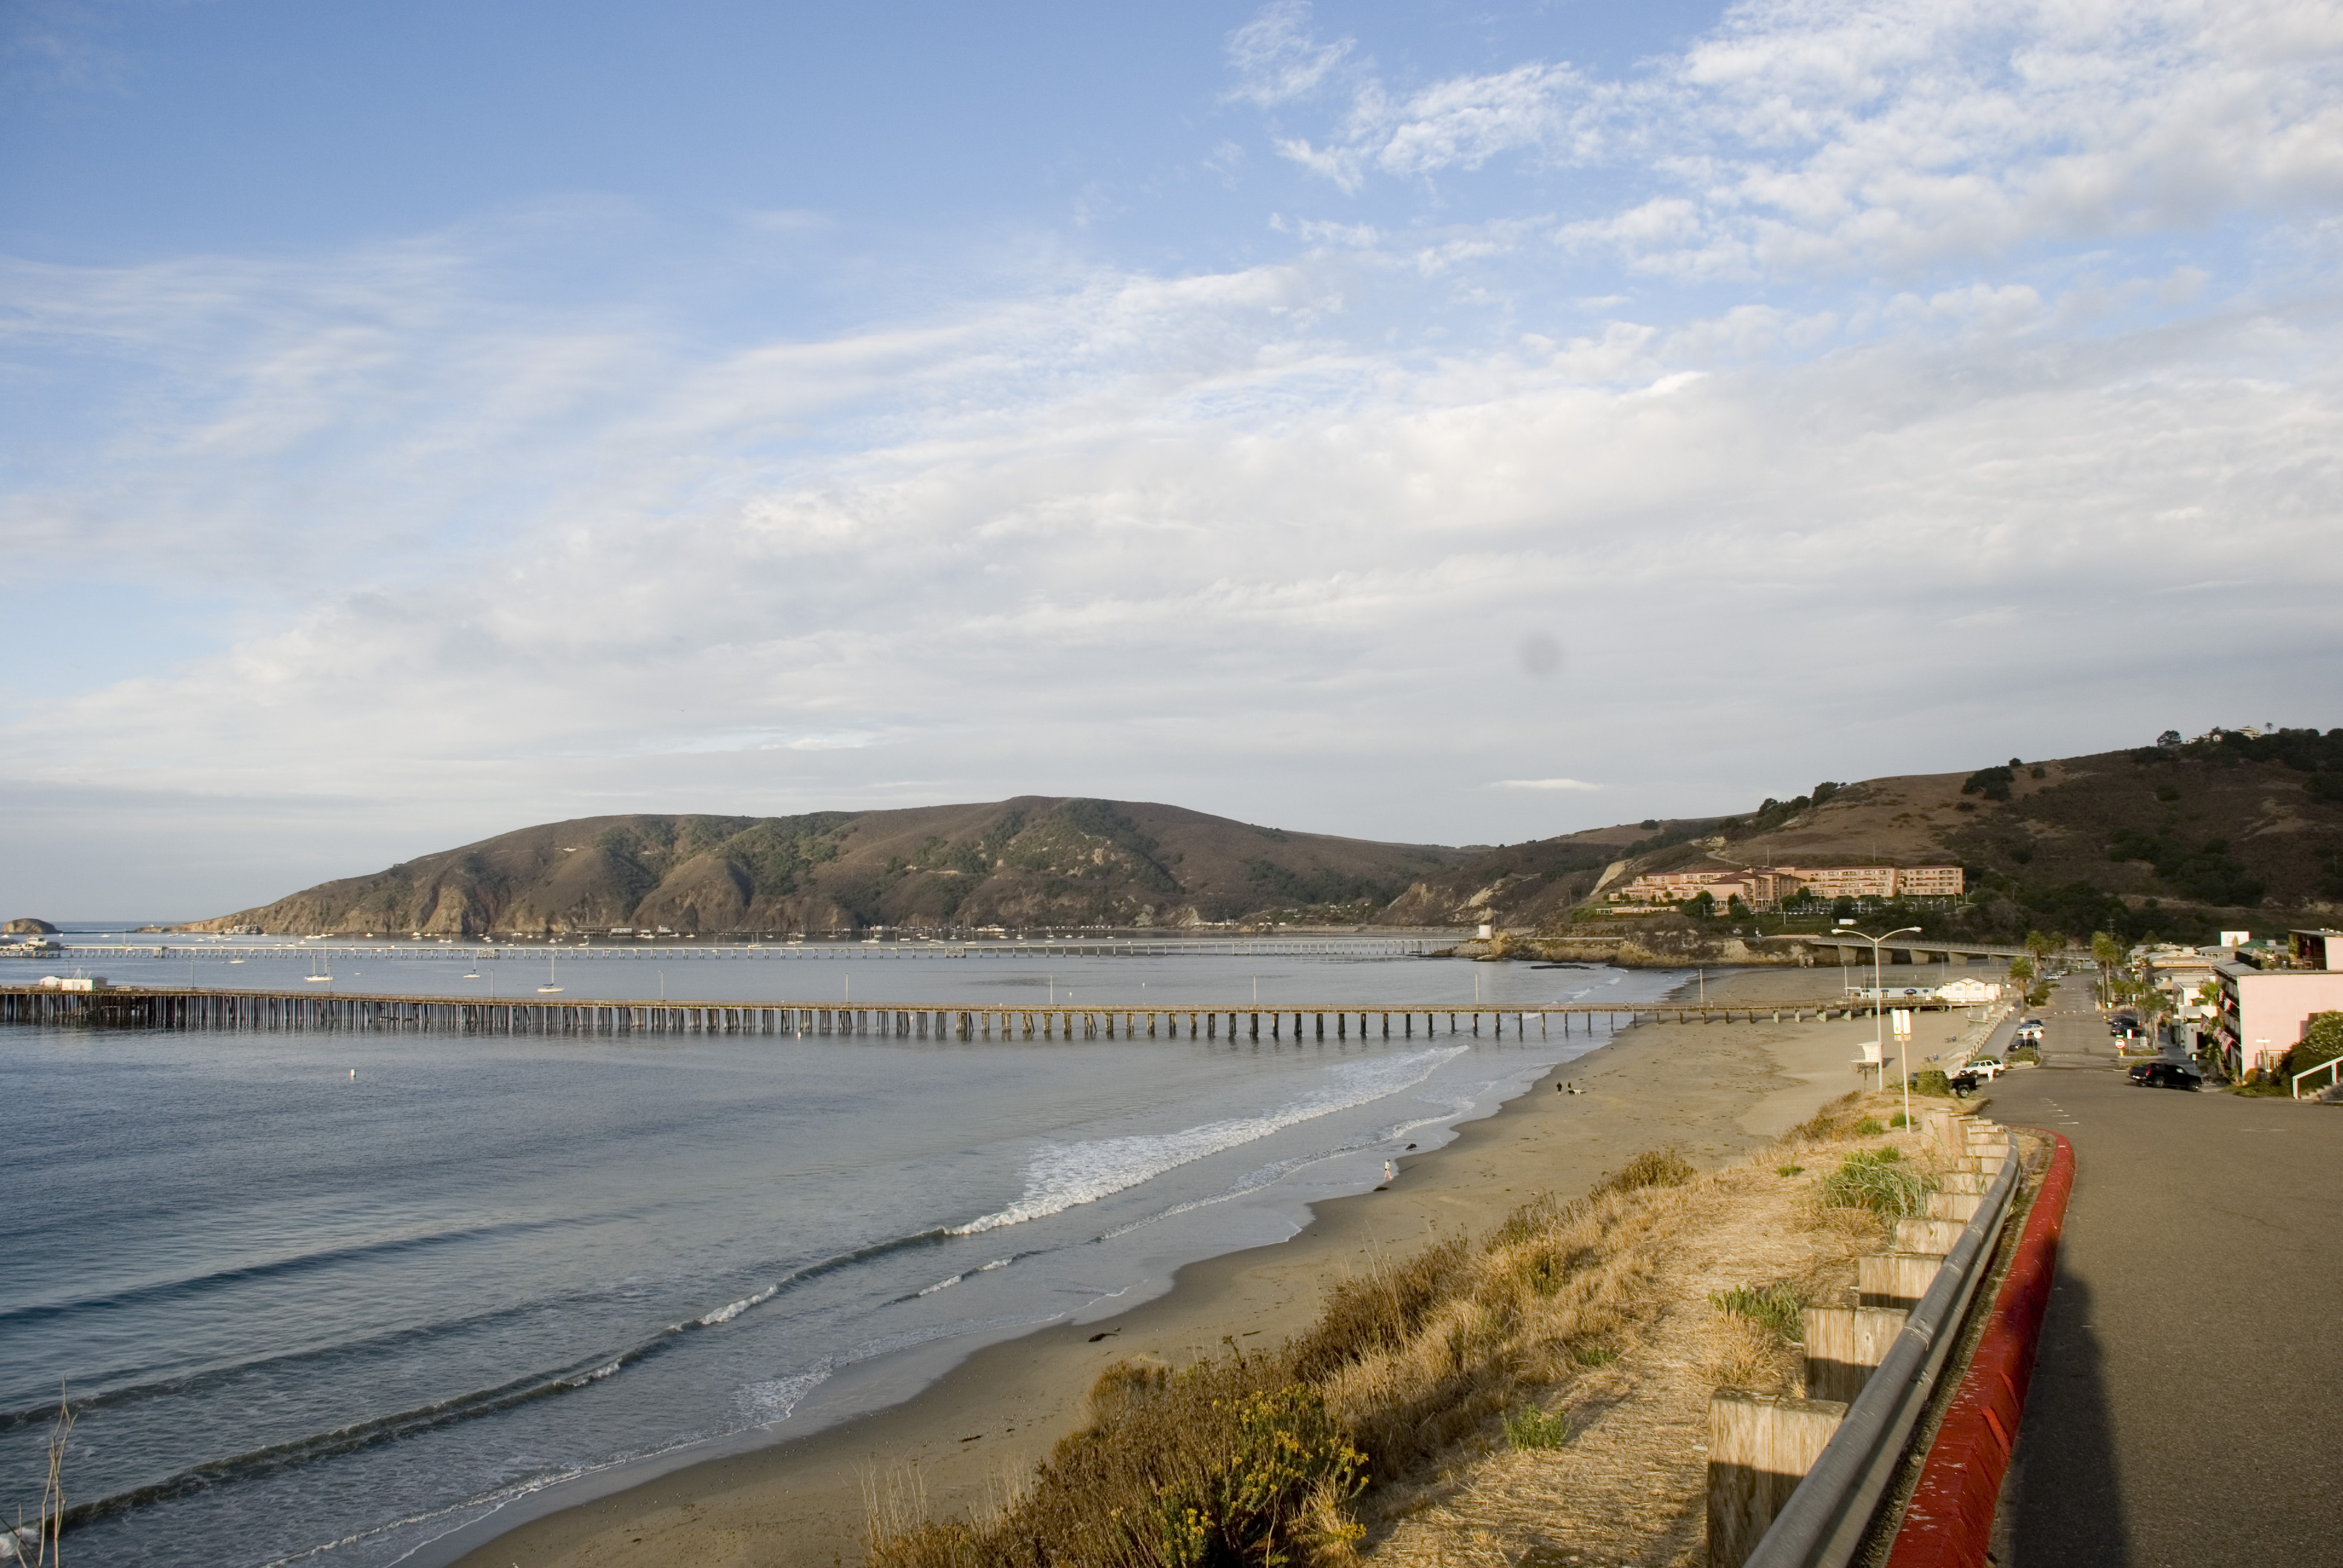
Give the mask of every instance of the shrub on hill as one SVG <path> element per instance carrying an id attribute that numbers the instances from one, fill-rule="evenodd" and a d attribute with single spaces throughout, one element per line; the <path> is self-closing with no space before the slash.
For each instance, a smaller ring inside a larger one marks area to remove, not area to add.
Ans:
<path id="1" fill-rule="evenodd" d="M 1979 770 L 1969 777 L 1961 787 L 1962 795 L 1981 795 L 1988 800 L 2006 801 L 2010 799 L 2015 777 L 2015 761 L 2012 765 L 1997 766 Z"/>
<path id="2" fill-rule="evenodd" d="M 2244 907 L 2258 903 L 2266 885 L 2230 854 L 2227 839 L 2212 839 L 2192 851 L 2177 842 L 2167 829 L 2152 836 L 2136 828 L 2120 827 L 2111 836 L 2108 858 L 2112 861 L 2147 860 L 2165 881 L 2191 900 L 2223 906 Z"/>

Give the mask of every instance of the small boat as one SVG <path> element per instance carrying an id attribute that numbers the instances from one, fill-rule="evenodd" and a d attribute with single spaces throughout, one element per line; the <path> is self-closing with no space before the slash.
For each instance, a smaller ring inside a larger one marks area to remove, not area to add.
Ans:
<path id="1" fill-rule="evenodd" d="M 328 965 L 321 973 L 313 967 L 313 970 L 304 977 L 307 981 L 314 983 L 330 983 L 333 978 Z"/>
<path id="2" fill-rule="evenodd" d="M 548 983 L 537 988 L 539 994 L 559 994 L 563 989 L 555 982 L 554 967 L 556 961 L 549 954 L 548 959 Z"/>

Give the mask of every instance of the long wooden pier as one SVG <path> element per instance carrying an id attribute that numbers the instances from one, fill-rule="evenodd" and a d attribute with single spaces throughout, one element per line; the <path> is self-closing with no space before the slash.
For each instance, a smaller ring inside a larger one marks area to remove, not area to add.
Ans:
<path id="1" fill-rule="evenodd" d="M 431 996 L 140 988 L 74 992 L 42 987 L 0 987 L 0 1021 L 106 1028 L 292 1031 L 439 1032 L 496 1036 L 734 1034 L 798 1038 L 853 1037 L 974 1040 L 1192 1039 L 1297 1040 L 1405 1039 L 1467 1035 L 1500 1038 L 1593 1031 L 1598 1020 L 1613 1030 L 1649 1021 L 1790 1021 L 1868 1015 L 1865 1003 L 1845 998 L 1747 1007 L 1679 1001 L 1440 1005 L 1384 1003 L 1138 1005 L 870 1004 L 563 999 L 468 1000 Z"/>
<path id="2" fill-rule="evenodd" d="M 921 939 L 709 941 L 671 937 L 631 940 L 618 938 L 413 940 L 339 940 L 259 943 L 177 940 L 96 941 L 84 939 L 41 948 L 0 944 L 0 958 L 67 959 L 166 958 L 178 961 L 224 960 L 349 958 L 475 962 L 555 958 L 636 960 L 870 960 L 1105 957 L 1429 957 L 1466 939 L 1458 934 L 1402 933 L 1378 936 L 1101 938 L 950 940 Z"/>

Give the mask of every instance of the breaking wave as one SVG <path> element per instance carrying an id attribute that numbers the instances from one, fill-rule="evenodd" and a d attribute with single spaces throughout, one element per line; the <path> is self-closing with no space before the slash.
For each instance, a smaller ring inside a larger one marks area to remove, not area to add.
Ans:
<path id="1" fill-rule="evenodd" d="M 1314 1119 L 1368 1103 L 1423 1083 L 1439 1066 L 1470 1049 L 1463 1045 L 1403 1053 L 1380 1060 L 1349 1064 L 1332 1070 L 1332 1082 L 1279 1109 L 1256 1116 L 1228 1119 L 1175 1131 L 1042 1146 L 1029 1162 L 1025 1192 L 1011 1205 L 952 1229 L 954 1234 L 970 1235 L 1043 1218 L 1132 1187 L 1184 1165 Z"/>

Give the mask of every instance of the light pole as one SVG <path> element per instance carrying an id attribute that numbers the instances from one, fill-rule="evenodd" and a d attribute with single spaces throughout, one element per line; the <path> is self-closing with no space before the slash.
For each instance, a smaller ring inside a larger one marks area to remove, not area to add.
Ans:
<path id="1" fill-rule="evenodd" d="M 1875 938 L 1857 930 L 1844 931 L 1871 942 L 1875 950 L 1875 1035 L 1884 1061 L 1883 1007 L 1884 1003 L 1884 984 L 1881 978 L 1881 947 L 1885 940 L 1898 935 L 1920 933 L 1921 928 L 1902 928 Z M 1903 1090 L 1905 1125 L 1907 1131 L 1913 1126 L 1910 1111 L 1910 1081 L 1907 1043 L 1900 1050 L 1904 1080 Z"/>

